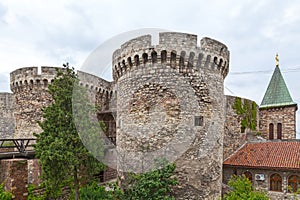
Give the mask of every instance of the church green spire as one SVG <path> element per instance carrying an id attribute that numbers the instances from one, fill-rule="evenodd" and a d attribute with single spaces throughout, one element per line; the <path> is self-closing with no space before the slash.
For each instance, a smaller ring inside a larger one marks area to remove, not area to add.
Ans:
<path id="1" fill-rule="evenodd" d="M 276 66 L 269 84 L 266 92 L 265 93 L 264 97 L 260 106 L 260 108 L 263 108 L 276 107 L 297 105 L 292 99 L 288 89 L 286 85 L 280 70 L 278 60 L 279 62 L 278 56 L 277 54 L 276 59 Z"/>

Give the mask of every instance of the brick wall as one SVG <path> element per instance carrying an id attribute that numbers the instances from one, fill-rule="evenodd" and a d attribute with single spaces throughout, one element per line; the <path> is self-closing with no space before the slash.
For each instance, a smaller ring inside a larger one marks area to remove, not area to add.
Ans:
<path id="1" fill-rule="evenodd" d="M 277 124 L 280 123 L 282 124 L 282 139 L 295 139 L 296 137 L 296 119 L 295 121 L 296 113 L 296 108 L 298 107 L 292 106 L 290 107 L 281 107 L 265 109 L 260 109 L 259 114 L 260 121 L 259 126 L 259 130 L 264 138 L 269 139 L 269 124 L 272 123 L 274 124 L 274 139 L 277 139 Z"/>

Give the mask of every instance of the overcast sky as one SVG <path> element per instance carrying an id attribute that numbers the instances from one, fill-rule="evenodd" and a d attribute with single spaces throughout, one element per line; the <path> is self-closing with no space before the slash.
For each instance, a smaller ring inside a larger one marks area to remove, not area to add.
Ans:
<path id="1" fill-rule="evenodd" d="M 95 0 L 91 1 L 54 0 L 50 1 L 32 0 L 0 0 L 0 92 L 9 92 L 9 73 L 17 68 L 32 66 L 62 66 L 63 63 L 67 62 L 79 69 L 93 50 L 115 35 L 132 30 L 147 28 L 156 28 L 197 34 L 199 38 L 206 36 L 216 39 L 226 44 L 231 52 L 230 65 L 230 72 L 225 81 L 225 94 L 235 95 L 252 99 L 260 104 L 275 66 L 275 55 L 277 51 L 280 59 L 280 67 L 294 102 L 300 103 L 299 77 L 300 73 L 300 61 L 298 53 L 300 48 L 300 1 L 283 1 L 265 0 L 255 1 L 245 0 L 203 1 L 199 0 L 189 1 L 159 1 L 155 0 L 147 1 L 136 0 L 132 1 Z M 298 124 L 297 129 L 300 133 L 300 118 L 298 114 L 297 118 Z"/>

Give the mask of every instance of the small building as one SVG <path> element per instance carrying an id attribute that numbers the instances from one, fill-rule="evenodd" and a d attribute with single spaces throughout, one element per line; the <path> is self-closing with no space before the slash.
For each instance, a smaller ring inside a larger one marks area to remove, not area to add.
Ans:
<path id="1" fill-rule="evenodd" d="M 245 175 L 252 183 L 255 189 L 267 191 L 271 199 L 283 199 L 293 195 L 293 192 L 296 192 L 298 188 L 300 188 L 300 140 L 295 140 L 293 141 L 271 141 L 251 143 L 246 143 L 232 155 L 224 161 L 223 168 L 223 182 L 227 183 L 230 178 L 234 175 Z"/>

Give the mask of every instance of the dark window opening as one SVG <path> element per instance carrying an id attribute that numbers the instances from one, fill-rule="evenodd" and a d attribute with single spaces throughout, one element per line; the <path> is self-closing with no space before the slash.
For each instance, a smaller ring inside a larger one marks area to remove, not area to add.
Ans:
<path id="1" fill-rule="evenodd" d="M 233 170 L 233 174 L 236 175 L 237 175 L 237 169 L 235 167 Z"/>
<path id="2" fill-rule="evenodd" d="M 152 63 L 156 63 L 157 61 L 157 52 L 156 51 L 152 51 L 151 54 Z"/>
<path id="3" fill-rule="evenodd" d="M 148 54 L 147 53 L 143 53 L 142 58 L 143 56 L 143 62 L 144 64 L 148 62 Z"/>
<path id="4" fill-rule="evenodd" d="M 139 64 L 139 55 L 135 55 L 134 57 L 134 61 L 136 66 L 139 66 L 140 62 Z"/>
<path id="5" fill-rule="evenodd" d="M 100 171 L 99 173 L 94 175 L 95 178 L 99 178 L 98 179 L 100 182 L 101 183 L 105 181 L 104 176 L 104 171 Z"/>
<path id="6" fill-rule="evenodd" d="M 246 127 L 245 126 L 241 126 L 241 133 L 245 133 Z"/>
<path id="7" fill-rule="evenodd" d="M 195 116 L 194 121 L 194 125 L 197 126 L 203 126 L 203 116 Z"/>
<path id="8" fill-rule="evenodd" d="M 171 58 L 170 62 L 172 67 L 176 66 L 176 51 L 172 51 L 171 54 Z"/>
<path id="9" fill-rule="evenodd" d="M 133 64 L 132 63 L 131 57 L 129 57 L 128 56 L 127 61 L 130 67 L 132 67 Z"/>
<path id="10" fill-rule="evenodd" d="M 248 171 L 247 171 L 243 173 L 245 177 L 249 179 L 249 181 L 253 182 L 252 181 L 252 173 Z"/>
<path id="11" fill-rule="evenodd" d="M 219 69 L 221 68 L 223 63 L 223 59 L 220 59 L 218 66 L 218 70 Z"/>
<path id="12" fill-rule="evenodd" d="M 203 57 L 203 54 L 201 53 L 198 55 L 197 66 L 199 69 L 201 66 L 202 61 Z"/>
<path id="13" fill-rule="evenodd" d="M 188 68 L 192 68 L 193 66 L 193 65 L 195 54 L 194 52 L 190 52 L 189 58 L 187 66 Z"/>
<path id="14" fill-rule="evenodd" d="M 125 60 L 122 60 L 122 65 L 124 68 L 126 72 L 126 67 L 127 69 L 126 65 Z"/>
<path id="15" fill-rule="evenodd" d="M 273 123 L 270 123 L 269 126 L 269 139 L 272 140 L 274 139 L 274 127 Z"/>
<path id="16" fill-rule="evenodd" d="M 279 123 L 277 125 L 277 139 L 282 139 L 282 125 L 283 124 Z"/>
<path id="17" fill-rule="evenodd" d="M 168 51 L 165 50 L 161 51 L 161 61 L 162 63 L 166 62 L 167 58 L 167 52 Z"/>
<path id="18" fill-rule="evenodd" d="M 182 69 L 184 67 L 185 59 L 186 52 L 184 51 L 182 51 L 180 55 L 179 61 L 179 65 Z"/>

